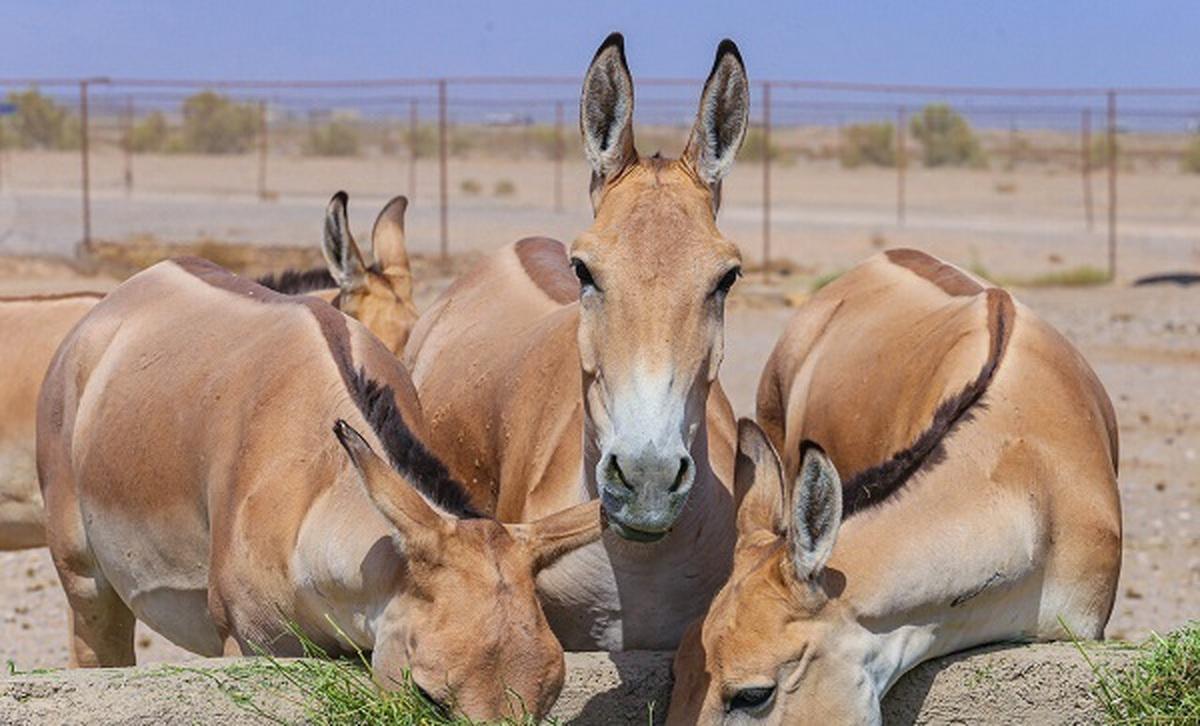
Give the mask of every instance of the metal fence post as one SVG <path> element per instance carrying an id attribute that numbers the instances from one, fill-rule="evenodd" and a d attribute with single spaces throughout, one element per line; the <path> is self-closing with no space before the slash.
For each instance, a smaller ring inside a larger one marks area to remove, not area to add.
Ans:
<path id="1" fill-rule="evenodd" d="M 417 169 L 419 134 L 419 117 L 418 100 L 415 98 L 410 100 L 409 117 L 409 145 L 410 149 L 409 164 L 408 196 L 410 203 L 416 199 Z"/>
<path id="2" fill-rule="evenodd" d="M 133 187 L 133 167 L 132 163 L 133 145 L 133 96 L 127 96 L 125 110 L 123 117 L 124 136 L 123 140 L 124 164 L 124 183 L 126 195 L 130 195 Z"/>
<path id="3" fill-rule="evenodd" d="M 1083 109 L 1081 120 L 1081 167 L 1083 190 L 1083 198 L 1087 231 L 1091 232 L 1094 228 L 1093 198 L 1090 178 L 1091 172 L 1091 109 Z"/>
<path id="4" fill-rule="evenodd" d="M 266 102 L 260 100 L 259 107 L 258 160 L 257 193 L 260 200 L 266 200 L 268 196 L 267 185 L 268 124 Z"/>
<path id="5" fill-rule="evenodd" d="M 771 87 L 769 82 L 763 82 L 763 109 L 762 130 L 763 140 L 762 213 L 762 259 L 764 282 L 769 283 L 771 278 L 771 132 L 772 128 L 771 107 Z"/>
<path id="6" fill-rule="evenodd" d="M 557 101 L 555 107 L 555 135 L 554 158 L 554 211 L 560 214 L 563 210 L 563 169 L 564 145 L 563 130 L 564 110 L 562 101 Z"/>
<path id="7" fill-rule="evenodd" d="M 906 218 L 906 173 L 907 161 L 906 138 L 906 108 L 902 106 L 897 109 L 896 145 L 897 189 L 896 206 L 897 226 L 904 226 Z"/>
<path id="8" fill-rule="evenodd" d="M 82 220 L 83 228 L 82 249 L 86 252 L 90 252 L 92 248 L 90 194 L 89 139 L 88 80 L 80 80 L 81 148 Z"/>
<path id="9" fill-rule="evenodd" d="M 1115 91 L 1111 90 L 1107 92 L 1107 119 L 1108 123 L 1107 134 L 1108 162 L 1108 270 L 1110 280 L 1116 280 L 1117 248 L 1117 153 L 1117 99 Z"/>
<path id="10" fill-rule="evenodd" d="M 448 181 L 447 96 L 447 83 L 445 79 L 438 79 L 438 86 L 439 181 L 440 229 L 440 254 L 443 262 L 448 261 Z"/>

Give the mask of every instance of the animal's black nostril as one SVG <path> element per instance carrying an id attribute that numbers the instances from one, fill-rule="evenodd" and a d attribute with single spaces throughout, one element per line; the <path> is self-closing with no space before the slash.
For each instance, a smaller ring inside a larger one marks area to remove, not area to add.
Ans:
<path id="1" fill-rule="evenodd" d="M 617 461 L 617 455 L 610 455 L 608 466 L 610 478 L 615 478 L 626 490 L 633 491 L 633 488 L 626 478 Z"/>
<path id="2" fill-rule="evenodd" d="M 413 684 L 421 697 L 430 704 L 439 715 L 445 717 L 449 717 L 451 712 L 445 703 L 433 697 L 425 688 L 414 682 Z"/>
<path id="3" fill-rule="evenodd" d="M 681 457 L 678 471 L 674 481 L 669 490 L 672 493 L 677 491 L 681 487 L 689 468 L 689 461 L 687 457 Z"/>

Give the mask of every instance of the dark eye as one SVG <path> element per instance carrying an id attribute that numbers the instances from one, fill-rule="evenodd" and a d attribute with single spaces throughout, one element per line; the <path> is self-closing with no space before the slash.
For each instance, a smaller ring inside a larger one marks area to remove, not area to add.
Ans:
<path id="1" fill-rule="evenodd" d="M 728 711 L 745 710 L 752 710 L 767 704 L 775 693 L 775 686 L 770 686 L 746 688 L 737 691 L 730 700 L 728 706 Z"/>
<path id="2" fill-rule="evenodd" d="M 713 293 L 715 295 L 724 295 L 728 293 L 734 284 L 741 275 L 742 271 L 740 267 L 734 267 L 725 274 L 718 283 Z"/>
<path id="3" fill-rule="evenodd" d="M 598 289 L 590 271 L 584 263 L 578 259 L 572 259 L 571 264 L 572 268 L 582 287 Z"/>

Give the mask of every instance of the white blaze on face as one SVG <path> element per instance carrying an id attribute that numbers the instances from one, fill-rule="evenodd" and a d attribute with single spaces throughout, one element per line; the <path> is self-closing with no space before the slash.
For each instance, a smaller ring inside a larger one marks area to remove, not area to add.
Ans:
<path id="1" fill-rule="evenodd" d="M 646 448 L 665 451 L 688 447 L 684 440 L 684 419 L 686 411 L 686 391 L 673 387 L 670 372 L 649 370 L 645 365 L 637 365 L 626 384 L 610 392 L 606 407 L 609 415 L 611 430 L 602 433 L 601 443 L 604 450 L 615 448 L 632 453 Z"/>

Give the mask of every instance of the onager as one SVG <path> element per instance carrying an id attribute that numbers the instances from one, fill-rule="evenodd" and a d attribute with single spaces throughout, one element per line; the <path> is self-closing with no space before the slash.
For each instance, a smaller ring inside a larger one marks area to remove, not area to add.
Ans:
<path id="1" fill-rule="evenodd" d="M 736 429 L 731 407 L 716 380 L 722 353 L 725 296 L 740 274 L 740 252 L 715 226 L 721 180 L 729 170 L 745 134 L 749 104 L 747 76 L 735 44 L 722 41 L 701 97 L 698 118 L 681 159 L 638 156 L 633 139 L 633 84 L 619 33 L 602 43 L 585 77 L 581 103 L 582 141 L 592 168 L 593 225 L 567 249 L 553 239 L 527 238 L 503 249 L 452 285 L 416 323 L 408 352 L 415 383 L 429 417 L 431 445 L 470 489 L 472 503 L 506 521 L 526 521 L 599 497 L 609 524 L 601 541 L 567 557 L 539 577 L 538 588 L 554 630 L 568 649 L 675 648 L 684 627 L 701 614 L 730 571 L 735 533 L 731 486 Z"/>
<path id="2" fill-rule="evenodd" d="M 0 380 L 0 550 L 12 550 L 45 546 L 44 509 L 35 469 L 35 418 L 37 394 L 50 360 L 63 338 L 104 294 L 99 292 L 81 292 L 72 294 L 0 298 L 0 333 L 6 343 L 0 347 L 0 364 L 7 372 Z M 417 313 L 412 301 L 412 283 L 405 243 L 403 219 L 408 200 L 402 196 L 391 199 L 378 216 L 372 233 L 373 259 L 361 252 L 350 232 L 346 214 L 347 194 L 339 191 L 328 204 L 322 248 L 330 268 L 300 272 L 290 271 L 260 278 L 259 283 L 285 294 L 313 293 L 360 320 L 397 355 L 402 351 Z"/>
<path id="3" fill-rule="evenodd" d="M 1011 297 L 920 251 L 894 250 L 872 257 L 817 293 L 793 318 L 765 367 L 758 394 L 759 427 L 748 420 L 739 423 L 738 491 L 748 490 L 738 512 L 738 540 L 733 573 L 703 621 L 690 629 L 677 655 L 669 723 L 879 724 L 881 698 L 903 674 L 924 660 L 984 643 L 1023 638 L 1102 637 L 1114 600 L 1120 564 L 1122 528 L 1117 483 L 1117 428 L 1111 403 L 1093 371 L 1066 339 Z"/>
<path id="4" fill-rule="evenodd" d="M 534 574 L 565 552 L 600 537 L 600 507 L 586 503 L 527 525 L 504 526 L 471 510 L 464 490 L 424 446 L 421 410 L 404 367 L 366 328 L 315 298 L 280 295 L 200 259 L 183 258 L 158 264 L 128 280 L 98 304 L 68 336 L 52 362 L 39 401 L 37 459 L 47 506 L 49 544 L 71 611 L 71 664 L 79 667 L 133 665 L 135 617 L 185 649 L 208 656 L 250 654 L 257 646 L 284 656 L 300 654 L 290 623 L 333 654 L 367 648 L 380 685 L 395 686 L 405 668 L 429 698 L 479 719 L 548 711 L 563 683 L 564 657 L 536 599 Z"/>

